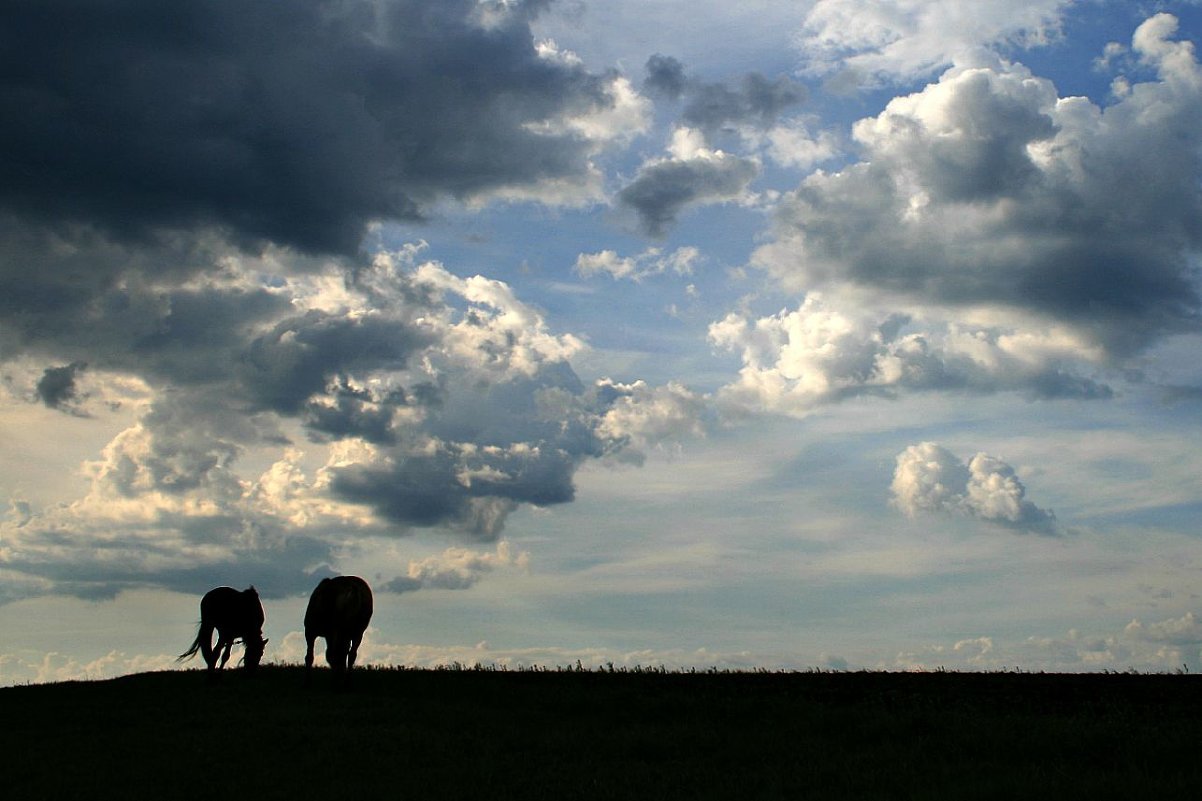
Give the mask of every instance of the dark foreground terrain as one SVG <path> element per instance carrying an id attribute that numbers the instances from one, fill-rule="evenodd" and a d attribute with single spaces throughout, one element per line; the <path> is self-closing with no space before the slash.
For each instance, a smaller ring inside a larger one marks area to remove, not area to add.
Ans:
<path id="1" fill-rule="evenodd" d="M 1193 676 L 912 673 L 683 674 L 644 672 L 551 672 L 363 670 L 347 689 L 334 688 L 329 671 L 320 671 L 308 688 L 298 667 L 266 667 L 250 679 L 231 672 L 211 683 L 198 671 L 146 674 L 113 680 L 0 689 L 4 796 L 17 799 L 458 799 L 682 798 L 1003 799 L 1197 798 L 1202 790 L 1202 678 Z"/>

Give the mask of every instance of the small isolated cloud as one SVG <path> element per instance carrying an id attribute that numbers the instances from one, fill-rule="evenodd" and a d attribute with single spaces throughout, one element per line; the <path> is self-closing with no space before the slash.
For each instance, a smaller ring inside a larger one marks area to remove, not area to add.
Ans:
<path id="1" fill-rule="evenodd" d="M 619 191 L 616 198 L 619 205 L 632 210 L 637 216 L 641 228 L 647 235 L 658 238 L 663 237 L 686 208 L 697 205 L 746 200 L 749 185 L 760 174 L 760 165 L 757 160 L 707 148 L 699 131 L 679 127 L 673 134 L 668 157 L 651 160 L 643 165 L 633 181 Z"/>
<path id="2" fill-rule="evenodd" d="M 1119 42 L 1109 42 L 1104 46 L 1102 55 L 1096 58 L 1094 62 L 1094 67 L 1100 71 L 1107 71 L 1113 68 L 1116 64 L 1124 59 L 1129 54 L 1129 48 L 1125 45 Z"/>
<path id="3" fill-rule="evenodd" d="M 82 399 L 77 386 L 77 378 L 86 368 L 86 363 L 81 361 L 58 367 L 46 368 L 36 387 L 36 393 L 40 401 L 47 407 L 71 413 L 79 413 L 78 403 Z"/>
<path id="4" fill-rule="evenodd" d="M 500 541 L 493 552 L 479 552 L 461 548 L 449 548 L 440 555 L 409 562 L 407 573 L 391 580 L 380 588 L 385 591 L 400 593 L 426 589 L 464 590 L 474 586 L 483 575 L 498 569 L 512 569 L 525 570 L 529 563 L 529 553 L 524 551 L 515 553 L 508 541 Z"/>
<path id="5" fill-rule="evenodd" d="M 685 73 L 684 66 L 678 59 L 660 54 L 654 54 L 647 61 L 645 67 L 647 75 L 643 85 L 645 89 L 650 95 L 675 100 L 679 99 L 688 86 L 689 81 Z"/>
<path id="6" fill-rule="evenodd" d="M 979 453 L 966 463 L 937 443 L 924 442 L 910 447 L 898 455 L 891 487 L 893 505 L 909 517 L 921 514 L 957 514 L 1023 532 L 1053 535 L 1061 532 L 1053 511 L 1041 509 L 1026 499 L 1026 489 L 1011 466 L 985 453 Z"/>
<path id="7" fill-rule="evenodd" d="M 615 280 L 628 279 L 637 283 L 649 277 L 671 272 L 681 276 L 690 275 L 701 256 L 699 249 L 687 245 L 666 254 L 659 248 L 649 248 L 639 255 L 631 257 L 620 257 L 614 250 L 605 250 L 595 253 L 578 255 L 575 265 L 575 271 L 584 278 L 605 274 Z"/>

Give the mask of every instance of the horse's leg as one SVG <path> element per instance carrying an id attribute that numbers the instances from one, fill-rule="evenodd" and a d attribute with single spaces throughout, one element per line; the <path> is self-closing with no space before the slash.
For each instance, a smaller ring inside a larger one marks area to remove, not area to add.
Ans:
<path id="1" fill-rule="evenodd" d="M 224 642 L 224 649 L 221 657 L 220 666 L 223 669 L 230 658 L 233 641 L 232 639 L 224 639 L 218 642 L 219 649 Z"/>
<path id="2" fill-rule="evenodd" d="M 215 666 L 217 655 L 212 646 L 212 639 L 214 628 L 212 623 L 203 619 L 198 637 L 202 656 L 206 664 L 207 670 L 211 673 Z"/>
<path id="3" fill-rule="evenodd" d="M 310 680 L 312 667 L 314 660 L 314 648 L 317 635 L 306 631 L 305 635 L 307 647 L 305 659 L 305 669 L 306 683 Z"/>
<path id="4" fill-rule="evenodd" d="M 351 639 L 349 643 L 349 650 L 347 660 L 347 666 L 348 672 L 354 667 L 357 657 L 357 651 L 363 634 L 358 635 L 360 636 Z"/>

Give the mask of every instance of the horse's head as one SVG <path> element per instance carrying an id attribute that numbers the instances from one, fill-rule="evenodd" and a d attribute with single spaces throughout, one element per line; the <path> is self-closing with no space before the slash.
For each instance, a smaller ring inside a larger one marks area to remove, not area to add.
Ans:
<path id="1" fill-rule="evenodd" d="M 260 662 L 268 640 L 259 634 L 249 638 L 244 638 L 243 642 L 245 649 L 243 660 L 246 671 L 251 672 L 257 668 Z"/>

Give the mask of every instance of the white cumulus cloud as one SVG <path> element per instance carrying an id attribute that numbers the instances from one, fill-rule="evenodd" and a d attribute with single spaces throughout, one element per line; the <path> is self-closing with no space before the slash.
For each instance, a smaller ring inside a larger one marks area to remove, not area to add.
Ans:
<path id="1" fill-rule="evenodd" d="M 757 319 L 735 311 L 709 326 L 709 339 L 716 346 L 739 353 L 743 364 L 737 379 L 720 390 L 723 402 L 746 410 L 805 417 L 819 406 L 864 394 L 893 395 L 897 393 L 940 390 L 985 393 L 1016 390 L 1034 397 L 1108 397 L 1111 390 L 1080 372 L 1101 356 L 1079 337 L 1066 330 L 1021 331 L 956 324 L 829 303 L 820 293 L 809 293 L 800 307 Z"/>
<path id="2" fill-rule="evenodd" d="M 1193 265 L 1202 246 L 1202 183 L 1202 73 L 1190 43 L 1175 40 L 1176 19 L 1163 13 L 1146 21 L 1133 35 L 1132 52 L 1155 74 L 1103 108 L 1083 97 L 1060 97 L 1053 83 L 985 52 L 965 59 L 919 92 L 894 98 L 879 115 L 856 122 L 852 134 L 863 155 L 841 171 L 812 173 L 780 205 L 772 241 L 758 249 L 752 260 L 791 289 L 841 291 L 963 318 L 987 315 L 1020 329 L 1032 323 L 1070 329 L 1114 359 L 1124 359 L 1165 335 L 1195 329 L 1202 306 Z"/>
<path id="3" fill-rule="evenodd" d="M 422 589 L 445 589 L 456 590 L 467 589 L 476 584 L 483 575 L 498 569 L 527 569 L 529 562 L 529 552 L 514 552 L 509 542 L 500 540 L 493 552 L 479 552 L 464 548 L 449 548 L 440 555 L 410 561 L 406 573 L 385 584 L 381 589 L 394 592 L 407 592 Z"/>
<path id="4" fill-rule="evenodd" d="M 910 517 L 923 513 L 953 513 L 1031 533 L 1055 534 L 1060 531 L 1054 513 L 1038 507 L 1026 499 L 1026 488 L 1010 465 L 986 453 L 978 453 L 965 463 L 944 447 L 932 442 L 925 442 L 909 447 L 898 455 L 891 488 L 894 506 Z"/>
<path id="5" fill-rule="evenodd" d="M 817 0 L 796 39 L 808 72 L 822 74 L 846 69 L 869 79 L 903 80 L 925 75 L 984 49 L 1013 44 L 1030 47 L 1058 37 L 1063 13 L 1074 0 Z"/>

